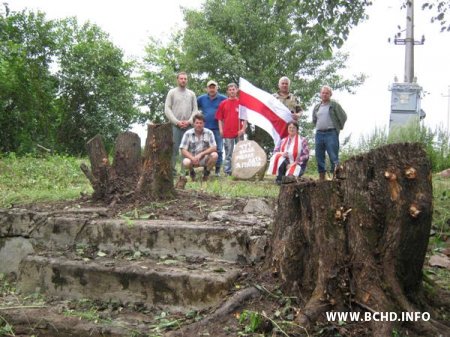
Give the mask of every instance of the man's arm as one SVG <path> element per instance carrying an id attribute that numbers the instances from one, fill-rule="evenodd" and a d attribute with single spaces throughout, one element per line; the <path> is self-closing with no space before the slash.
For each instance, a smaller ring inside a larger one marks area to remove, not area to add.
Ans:
<path id="1" fill-rule="evenodd" d="M 173 92 L 173 90 L 170 90 L 167 95 L 165 103 L 165 111 L 164 109 L 165 114 L 171 124 L 178 125 L 179 121 L 175 116 L 172 110 Z"/>
<path id="2" fill-rule="evenodd" d="M 188 149 L 182 148 L 181 147 L 181 152 L 182 156 L 189 159 L 193 162 L 194 162 L 195 158 L 192 153 L 187 150 Z"/>
<path id="3" fill-rule="evenodd" d="M 217 152 L 217 146 L 211 146 L 200 153 L 202 159 L 203 155 L 204 156 L 209 154 L 213 152 Z"/>
<path id="4" fill-rule="evenodd" d="M 301 106 L 300 101 L 298 98 L 299 97 L 294 96 L 294 100 L 295 102 L 294 107 L 294 111 L 292 111 L 293 117 L 295 121 L 299 121 L 301 116 L 302 116 L 303 112 L 303 110 Z"/>
<path id="5" fill-rule="evenodd" d="M 306 163 L 309 159 L 309 148 L 307 140 L 304 136 L 301 140 L 302 144 L 302 149 L 299 157 L 297 163 L 300 165 L 302 165 Z"/>
<path id="6" fill-rule="evenodd" d="M 193 118 L 198 112 L 198 108 L 197 99 L 195 93 L 191 91 L 191 102 L 192 108 L 191 115 L 188 121 L 192 126 L 193 122 Z"/>
<path id="7" fill-rule="evenodd" d="M 339 103 L 338 105 L 337 103 L 338 107 L 338 114 L 339 123 L 341 124 L 341 128 L 342 130 L 344 126 L 347 119 L 347 116 L 344 110 Z"/>
<path id="8" fill-rule="evenodd" d="M 223 102 L 225 102 L 226 101 L 222 101 L 219 105 L 215 115 L 215 119 L 218 120 L 219 132 L 221 137 L 223 137 L 223 110 L 222 112 L 223 106 Z"/>
<path id="9" fill-rule="evenodd" d="M 244 135 L 247 127 L 247 120 L 240 120 L 244 123 L 242 123 L 242 128 L 238 131 L 238 135 L 239 137 L 243 135 L 243 133 Z"/>

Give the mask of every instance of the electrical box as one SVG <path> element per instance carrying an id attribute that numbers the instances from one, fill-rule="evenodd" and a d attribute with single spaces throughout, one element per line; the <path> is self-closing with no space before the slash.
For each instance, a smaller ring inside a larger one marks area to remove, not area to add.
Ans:
<path id="1" fill-rule="evenodd" d="M 393 83 L 390 88 L 391 92 L 391 101 L 390 122 L 389 126 L 391 130 L 395 126 L 403 126 L 409 123 L 413 119 L 421 120 L 425 117 L 425 113 L 421 108 L 421 99 L 422 87 L 415 83 Z"/>

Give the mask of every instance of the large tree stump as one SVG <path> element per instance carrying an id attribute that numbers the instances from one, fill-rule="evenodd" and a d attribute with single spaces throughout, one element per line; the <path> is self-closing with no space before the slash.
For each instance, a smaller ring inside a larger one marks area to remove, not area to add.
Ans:
<path id="1" fill-rule="evenodd" d="M 94 188 L 93 199 L 115 204 L 119 201 L 141 198 L 148 199 L 165 199 L 174 196 L 173 181 L 171 167 L 172 140 L 170 123 L 161 125 L 149 125 L 144 157 L 141 156 L 141 143 L 138 135 L 128 131 L 121 134 L 117 138 L 115 147 L 113 165 L 110 163 L 100 135 L 96 136 L 87 142 L 87 150 L 91 165 L 91 170 L 84 163 L 80 166 Z"/>
<path id="2" fill-rule="evenodd" d="M 296 320 L 303 325 L 314 323 L 324 311 L 334 310 L 341 311 L 409 312 L 422 311 L 420 305 L 422 297 L 422 269 L 426 253 L 432 218 L 432 198 L 431 165 L 421 145 L 408 143 L 388 145 L 346 161 L 340 168 L 336 180 L 283 185 L 279 195 L 277 214 L 275 218 L 271 257 L 270 261 L 273 272 L 283 279 L 286 290 L 306 300 Z M 436 335 L 439 330 L 442 335 L 450 335 L 450 328 L 430 319 L 430 321 L 410 322 L 410 329 L 415 330 L 418 335 Z M 391 336 L 394 322 L 372 322 L 373 336 Z"/>
<path id="3" fill-rule="evenodd" d="M 136 191 L 139 194 L 147 194 L 154 198 L 169 198 L 173 197 L 175 193 L 173 183 L 173 174 L 171 165 L 172 149 L 173 145 L 172 136 L 172 129 L 171 124 L 166 123 L 161 125 L 153 124 L 148 124 L 148 131 L 144 153 L 144 161 L 142 174 L 137 184 Z"/>

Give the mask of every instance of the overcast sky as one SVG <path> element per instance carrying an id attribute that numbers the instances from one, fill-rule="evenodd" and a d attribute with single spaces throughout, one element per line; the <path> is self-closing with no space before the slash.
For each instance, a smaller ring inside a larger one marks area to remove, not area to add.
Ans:
<path id="1" fill-rule="evenodd" d="M 375 126 L 386 127 L 389 122 L 391 92 L 388 89 L 396 75 L 402 82 L 404 75 L 405 48 L 388 42 L 388 38 L 394 36 L 399 24 L 404 30 L 406 23 L 406 11 L 400 9 L 401 0 L 378 0 L 368 9 L 369 19 L 351 31 L 349 39 L 342 48 L 350 54 L 348 73 L 365 73 L 368 77 L 365 84 L 356 90 L 356 95 L 335 92 L 333 97 L 341 103 L 349 118 L 341 137 L 345 137 L 351 133 L 353 142 L 357 141 L 361 136 L 370 134 Z M 183 27 L 182 15 L 180 7 L 199 8 L 203 0 L 166 0 L 162 1 L 136 0 L 121 1 L 101 0 L 8 0 L 11 10 L 38 9 L 46 13 L 48 18 L 61 18 L 75 15 L 80 22 L 89 21 L 98 25 L 111 36 L 112 41 L 130 57 L 138 57 L 143 55 L 145 45 L 149 37 L 166 38 L 176 29 Z M 420 10 L 423 0 L 415 0 L 415 40 L 419 40 L 425 34 L 425 45 L 415 47 L 415 75 L 426 93 L 422 101 L 422 107 L 426 113 L 425 124 L 434 127 L 440 124 L 447 129 L 448 108 L 449 99 L 444 96 L 449 94 L 450 76 L 450 68 L 448 61 L 450 54 L 450 33 L 439 33 L 439 24 L 430 24 L 430 12 Z"/>

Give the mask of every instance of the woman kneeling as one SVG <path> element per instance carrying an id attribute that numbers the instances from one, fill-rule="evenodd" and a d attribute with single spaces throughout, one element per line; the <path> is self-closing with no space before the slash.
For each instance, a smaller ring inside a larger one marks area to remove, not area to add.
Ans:
<path id="1" fill-rule="evenodd" d="M 290 122 L 288 125 L 288 136 L 282 139 L 276 147 L 275 146 L 274 152 L 269 165 L 268 173 L 277 176 L 275 182 L 280 185 L 284 176 L 291 177 L 298 177 L 302 176 L 306 169 L 306 166 L 309 159 L 309 149 L 307 140 L 305 137 L 301 137 L 298 133 L 299 127 L 296 122 Z"/>

